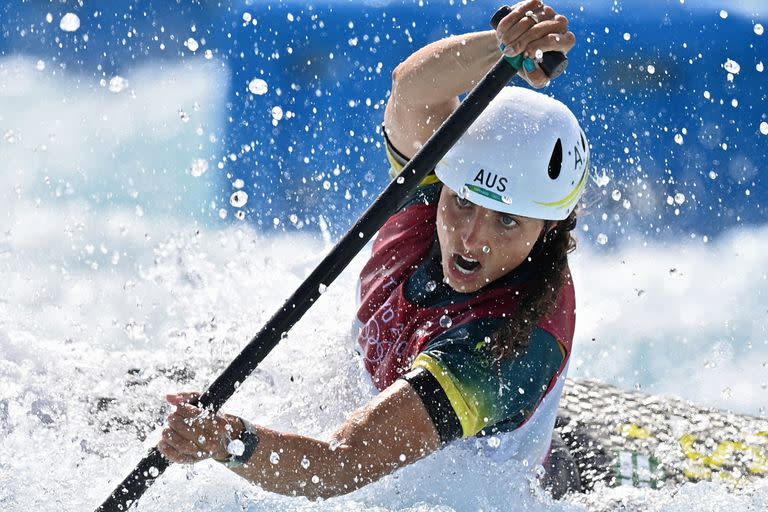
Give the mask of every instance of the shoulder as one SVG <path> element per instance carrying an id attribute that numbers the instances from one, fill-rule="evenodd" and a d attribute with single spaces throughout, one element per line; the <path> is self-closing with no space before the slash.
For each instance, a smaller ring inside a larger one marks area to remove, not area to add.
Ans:
<path id="1" fill-rule="evenodd" d="M 504 323 L 503 319 L 487 318 L 468 322 L 446 331 L 428 342 L 424 349 L 413 362 L 411 377 L 418 392 L 428 400 L 440 400 L 434 397 L 445 396 L 441 410 L 448 410 L 450 414 L 443 412 L 437 426 L 444 425 L 454 430 L 441 433 L 441 437 L 459 438 L 473 436 L 487 427 L 502 423 L 508 428 L 514 428 L 530 416 L 556 376 L 563 362 L 565 354 L 557 340 L 546 330 L 535 328 L 530 342 L 526 348 L 513 356 L 500 359 L 494 355 L 492 338 Z"/>

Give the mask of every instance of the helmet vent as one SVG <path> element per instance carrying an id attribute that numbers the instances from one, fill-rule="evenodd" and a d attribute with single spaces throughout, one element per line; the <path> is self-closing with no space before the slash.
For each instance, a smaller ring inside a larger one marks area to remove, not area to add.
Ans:
<path id="1" fill-rule="evenodd" d="M 580 135 L 582 148 L 585 152 L 586 150 L 586 144 L 583 132 Z"/>
<path id="2" fill-rule="evenodd" d="M 550 160 L 548 168 L 548 173 L 549 177 L 553 180 L 557 179 L 560 175 L 563 158 L 562 148 L 562 144 L 560 139 L 558 139 L 553 150 Z"/>

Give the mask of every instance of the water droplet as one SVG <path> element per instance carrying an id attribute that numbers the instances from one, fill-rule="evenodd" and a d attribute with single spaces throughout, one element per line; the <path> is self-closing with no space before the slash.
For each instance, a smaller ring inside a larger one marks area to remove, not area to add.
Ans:
<path id="1" fill-rule="evenodd" d="M 458 194 L 458 196 L 463 199 L 466 199 L 469 193 L 469 189 L 467 186 L 463 186 L 459 189 Z"/>
<path id="2" fill-rule="evenodd" d="M 238 456 L 242 455 L 245 450 L 245 446 L 242 440 L 236 439 L 229 442 L 227 446 L 227 452 L 233 455 Z"/>
<path id="3" fill-rule="evenodd" d="M 151 477 L 156 478 L 158 477 L 160 473 L 158 468 L 154 466 L 151 466 L 148 471 L 148 472 Z"/>
<path id="4" fill-rule="evenodd" d="M 723 9 L 724 10 L 721 10 L 719 14 L 722 19 L 727 19 L 728 17 L 728 11 Z"/>
<path id="5" fill-rule="evenodd" d="M 546 471 L 543 465 L 539 464 L 535 466 L 535 474 L 538 479 L 542 479 L 546 475 Z"/>
<path id="6" fill-rule="evenodd" d="M 226 218 L 228 214 L 227 210 L 223 208 L 221 208 L 218 213 L 221 220 L 226 219 Z"/>
<path id="7" fill-rule="evenodd" d="M 452 320 L 448 315 L 444 315 L 440 317 L 439 322 L 440 326 L 447 329 L 451 327 L 452 325 Z"/>
<path id="8" fill-rule="evenodd" d="M 340 445 L 341 447 L 341 442 L 337 440 L 332 440 L 329 444 L 329 448 L 332 452 L 336 450 Z"/>
<path id="9" fill-rule="evenodd" d="M 270 454 L 269 460 L 271 464 L 278 464 L 280 460 L 280 455 L 276 452 L 272 451 Z"/>
<path id="10" fill-rule="evenodd" d="M 680 193 L 676 193 L 674 197 L 674 202 L 679 205 L 682 205 L 685 201 L 686 199 L 684 194 Z"/>
<path id="11" fill-rule="evenodd" d="M 541 49 L 537 49 L 535 53 L 534 57 L 537 62 L 542 62 L 543 58 L 543 52 Z"/>
<path id="12" fill-rule="evenodd" d="M 206 49 L 204 53 L 204 55 L 205 59 L 210 60 L 211 58 L 212 60 L 213 54 L 212 50 L 208 49 Z"/>
<path id="13" fill-rule="evenodd" d="M 625 41 L 629 41 L 631 39 L 631 35 L 629 33 L 625 33 L 623 34 L 623 38 Z"/>
<path id="14" fill-rule="evenodd" d="M 245 191 L 239 190 L 231 195 L 230 199 L 230 203 L 233 207 L 237 208 L 241 208 L 247 203 L 248 199 L 248 195 Z"/>
<path id="15" fill-rule="evenodd" d="M 208 169 L 208 161 L 203 159 L 194 159 L 191 165 L 190 174 L 194 177 L 198 177 L 204 174 Z"/>
<path id="16" fill-rule="evenodd" d="M 761 134 L 766 135 L 768 135 L 768 122 L 761 122 L 760 126 L 760 130 Z"/>
<path id="17" fill-rule="evenodd" d="M 615 189 L 612 193 L 612 199 L 616 201 L 619 201 L 621 198 L 621 192 L 617 189 Z"/>
<path id="18" fill-rule="evenodd" d="M 312 483 L 317 484 L 320 482 L 320 478 L 316 475 L 313 475 L 311 479 Z"/>
<path id="19" fill-rule="evenodd" d="M 765 71 L 764 70 L 764 65 L 762 61 L 761 61 L 756 64 L 756 71 L 761 72 Z"/>
<path id="20" fill-rule="evenodd" d="M 426 283 L 425 288 L 428 292 L 432 292 L 436 289 L 437 285 L 437 283 L 433 280 L 431 280 Z"/>
<path id="21" fill-rule="evenodd" d="M 725 387 L 722 391 L 722 396 L 724 399 L 728 399 L 732 398 L 733 394 L 733 391 L 731 387 Z"/>
<path id="22" fill-rule="evenodd" d="M 396 179 L 397 184 L 403 184 L 405 180 L 406 179 L 402 176 L 398 176 Z"/>
<path id="23" fill-rule="evenodd" d="M 723 65 L 724 66 L 725 70 L 734 75 L 739 73 L 740 71 L 740 65 L 735 61 L 729 58 L 726 61 Z"/>
<path id="24" fill-rule="evenodd" d="M 271 111 L 271 114 L 274 121 L 278 121 L 282 119 L 284 114 L 282 108 L 279 106 L 274 106 Z"/>
<path id="25" fill-rule="evenodd" d="M 608 240 L 608 236 L 606 234 L 602 233 L 599 233 L 597 237 L 597 241 L 600 245 L 604 245 L 607 244 Z"/>
<path id="26" fill-rule="evenodd" d="M 36 70 L 41 71 L 43 71 L 45 68 L 45 62 L 42 60 L 38 60 L 36 64 Z"/>
<path id="27" fill-rule="evenodd" d="M 628 199 L 624 199 L 622 206 L 626 209 L 630 209 L 631 207 L 631 203 Z"/>
<path id="28" fill-rule="evenodd" d="M 303 469 L 308 469 L 310 466 L 310 461 L 308 458 L 304 457 L 303 457 L 300 463 Z"/>
<path id="29" fill-rule="evenodd" d="M 599 187 L 603 187 L 607 185 L 611 180 L 611 179 L 604 170 L 601 175 L 595 177 L 595 182 Z"/>
<path id="30" fill-rule="evenodd" d="M 200 435 L 197 440 L 197 443 L 200 445 L 204 444 L 206 441 L 206 437 L 202 435 Z"/>
<path id="31" fill-rule="evenodd" d="M 114 93 L 118 93 L 124 90 L 128 85 L 128 81 L 124 78 L 120 76 L 113 76 L 109 81 L 108 90 Z"/>
<path id="32" fill-rule="evenodd" d="M 650 64 L 646 67 L 647 72 L 652 75 L 655 74 L 656 70 L 654 65 Z"/>
<path id="33" fill-rule="evenodd" d="M 244 220 L 246 215 L 244 211 L 243 210 L 239 210 L 235 213 L 235 217 L 239 220 Z"/>
<path id="34" fill-rule="evenodd" d="M 488 446 L 492 448 L 497 448 L 501 445 L 501 441 L 499 437 L 495 436 L 490 436 L 487 441 Z"/>
<path id="35" fill-rule="evenodd" d="M 674 135 L 674 140 L 677 144 L 682 145 L 684 141 L 683 135 L 679 133 Z"/>
<path id="36" fill-rule="evenodd" d="M 318 288 L 319 293 L 322 294 L 327 290 L 327 285 L 321 283 Z"/>
<path id="37" fill-rule="evenodd" d="M 401 453 L 399 456 L 399 460 L 402 462 L 405 462 L 406 458 L 406 455 Z"/>
<path id="38" fill-rule="evenodd" d="M 80 27 L 80 18 L 76 14 L 72 13 L 67 13 L 60 19 L 60 29 L 66 32 L 73 32 L 77 31 Z"/>
<path id="39" fill-rule="evenodd" d="M 708 175 L 709 175 L 710 179 L 716 179 L 718 176 L 717 172 L 716 172 L 713 170 L 711 170 Z"/>
<path id="40" fill-rule="evenodd" d="M 505 204 L 512 204 L 513 200 L 512 196 L 508 195 L 504 195 L 503 197 L 502 195 L 502 202 Z"/>
<path id="41" fill-rule="evenodd" d="M 190 37 L 186 40 L 185 45 L 190 51 L 194 52 L 198 50 L 199 46 L 199 44 L 196 39 Z"/>
<path id="42" fill-rule="evenodd" d="M 523 388 L 519 387 L 518 389 L 518 393 L 521 395 L 524 395 L 525 394 L 525 390 Z"/>
<path id="43" fill-rule="evenodd" d="M 183 122 L 188 122 L 190 118 L 189 116 L 184 110 L 180 109 L 179 109 L 178 113 L 179 115 L 179 119 Z"/>
<path id="44" fill-rule="evenodd" d="M 243 179 L 237 178 L 233 183 L 234 188 L 238 189 L 242 189 L 244 186 L 245 184 Z"/>
<path id="45" fill-rule="evenodd" d="M 484 245 L 482 248 L 482 252 L 485 254 L 489 254 L 491 251 L 491 250 L 490 246 Z"/>
<path id="46" fill-rule="evenodd" d="M 754 33 L 759 36 L 762 36 L 764 32 L 764 29 L 763 25 L 758 23 L 759 24 L 755 24 L 754 29 Z"/>
<path id="47" fill-rule="evenodd" d="M 248 85 L 248 89 L 252 94 L 257 95 L 265 95 L 268 91 L 268 86 L 267 82 L 260 78 L 256 78 L 251 80 Z"/>

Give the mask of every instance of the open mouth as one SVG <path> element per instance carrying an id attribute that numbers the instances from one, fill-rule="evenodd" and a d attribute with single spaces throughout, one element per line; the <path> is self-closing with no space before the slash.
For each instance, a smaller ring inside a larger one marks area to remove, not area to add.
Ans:
<path id="1" fill-rule="evenodd" d="M 478 270 L 480 266 L 480 262 L 470 257 L 459 255 L 461 254 L 455 254 L 454 257 L 455 266 L 461 273 L 466 274 L 470 274 Z"/>

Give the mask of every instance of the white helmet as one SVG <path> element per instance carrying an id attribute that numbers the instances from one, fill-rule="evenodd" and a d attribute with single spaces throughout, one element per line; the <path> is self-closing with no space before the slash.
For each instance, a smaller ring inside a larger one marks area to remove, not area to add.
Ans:
<path id="1" fill-rule="evenodd" d="M 572 212 L 581 196 L 588 180 L 590 163 L 588 144 L 575 116 L 564 104 L 546 95 L 525 88 L 505 87 L 435 168 L 438 179 L 470 202 L 489 209 L 522 216 L 548 220 L 563 220 Z"/>

